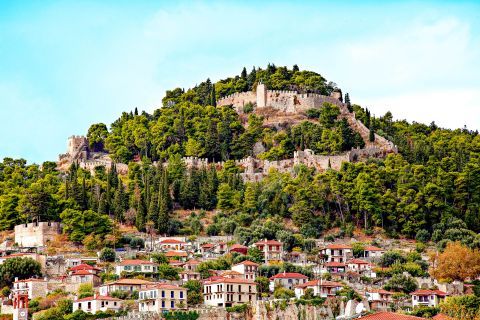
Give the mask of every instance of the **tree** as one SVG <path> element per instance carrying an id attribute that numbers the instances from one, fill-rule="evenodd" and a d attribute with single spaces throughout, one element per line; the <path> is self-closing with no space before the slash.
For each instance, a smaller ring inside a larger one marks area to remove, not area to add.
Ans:
<path id="1" fill-rule="evenodd" d="M 269 284 L 270 282 L 268 278 L 266 277 L 261 276 L 257 276 L 255 279 L 257 286 L 258 293 L 262 294 L 263 293 L 268 293 L 269 291 Z"/>
<path id="2" fill-rule="evenodd" d="M 412 292 L 416 290 L 418 286 L 416 280 L 410 276 L 402 275 L 404 274 L 396 274 L 391 277 L 391 278 L 386 284 L 384 287 L 386 290 L 390 290 L 392 291 L 408 293 Z"/>
<path id="3" fill-rule="evenodd" d="M 42 275 L 41 270 L 41 265 L 36 261 L 31 258 L 11 258 L 4 261 L 0 266 L 0 287 L 9 286 L 13 283 L 14 279 L 17 278 L 20 280 L 35 277 Z"/>
<path id="4" fill-rule="evenodd" d="M 101 251 L 100 256 L 100 260 L 104 262 L 115 262 L 116 256 L 116 254 L 114 250 L 110 248 L 103 248 Z"/>
<path id="5" fill-rule="evenodd" d="M 80 242 L 85 238 L 85 236 L 90 234 L 104 236 L 112 230 L 112 224 L 108 216 L 100 214 L 91 210 L 82 211 L 71 209 L 65 209 L 60 215 L 63 225 L 63 231 L 68 234 L 71 241 Z"/>
<path id="6" fill-rule="evenodd" d="M 105 141 L 108 136 L 108 130 L 105 124 L 101 123 L 97 123 L 90 126 L 88 130 L 87 137 L 90 149 L 95 152 L 103 151 L 105 143 Z"/>
<path id="7" fill-rule="evenodd" d="M 477 249 L 471 249 L 457 242 L 447 244 L 444 252 L 437 255 L 433 255 L 431 258 L 433 267 L 430 271 L 431 275 L 437 279 L 446 279 L 463 281 L 468 278 L 474 279 L 480 276 L 480 251 Z"/>
<path id="8" fill-rule="evenodd" d="M 375 140 L 375 135 L 374 131 L 373 126 L 371 126 L 369 132 L 369 140 L 370 142 L 374 142 Z"/>
<path id="9" fill-rule="evenodd" d="M 187 302 L 188 306 L 195 306 L 200 304 L 203 303 L 203 299 L 202 284 L 197 280 L 189 280 L 183 284 L 183 287 L 187 289 Z"/>
<path id="10" fill-rule="evenodd" d="M 78 298 L 80 299 L 88 297 L 92 297 L 94 294 L 94 292 L 92 284 L 88 283 L 82 283 L 84 284 L 80 284 L 80 285 L 77 292 Z"/>

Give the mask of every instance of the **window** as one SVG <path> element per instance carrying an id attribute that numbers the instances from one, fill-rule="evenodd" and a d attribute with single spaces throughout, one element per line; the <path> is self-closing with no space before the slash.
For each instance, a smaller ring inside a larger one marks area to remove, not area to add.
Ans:
<path id="1" fill-rule="evenodd" d="M 117 302 L 115 300 L 114 302 L 114 306 L 117 306 Z"/>
<path id="2" fill-rule="evenodd" d="M 161 295 L 162 298 L 165 298 L 165 292 L 166 291 L 162 290 Z"/>
<path id="3" fill-rule="evenodd" d="M 174 298 L 174 291 L 170 291 L 170 298 Z"/>
<path id="4" fill-rule="evenodd" d="M 242 301 L 241 296 L 242 295 L 238 295 L 238 301 L 241 302 Z"/>
<path id="5" fill-rule="evenodd" d="M 87 308 L 88 310 L 91 309 L 91 302 L 88 302 L 87 304 Z"/>
<path id="6" fill-rule="evenodd" d="M 171 308 L 174 308 L 175 307 L 174 302 L 175 301 L 171 301 Z"/>
<path id="7" fill-rule="evenodd" d="M 162 301 L 162 308 L 165 308 L 165 301 Z"/>
<path id="8" fill-rule="evenodd" d="M 180 297 L 182 300 L 183 296 L 183 291 L 180 291 Z"/>

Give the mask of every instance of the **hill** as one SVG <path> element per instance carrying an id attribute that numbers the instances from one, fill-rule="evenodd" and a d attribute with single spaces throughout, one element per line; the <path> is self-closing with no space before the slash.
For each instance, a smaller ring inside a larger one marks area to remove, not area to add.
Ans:
<path id="1" fill-rule="evenodd" d="M 87 138 L 72 139 L 71 156 L 74 160 L 87 159 L 93 160 L 91 170 L 84 170 L 74 161 L 66 173 L 57 170 L 55 162 L 44 163 L 41 169 L 22 160 L 5 159 L 0 166 L 0 227 L 5 230 L 18 223 L 31 220 L 62 220 L 72 241 L 80 242 L 87 240 L 100 246 L 109 241 L 107 234 L 115 231 L 112 221 L 135 226 L 140 230 L 171 234 L 234 234 L 243 244 L 264 238 L 277 238 L 292 247 L 300 245 L 308 238 L 321 236 L 334 227 L 340 228 L 339 235 L 352 233 L 355 227 L 362 227 L 367 234 L 381 228 L 387 235 L 434 240 L 442 245 L 449 240 L 459 240 L 470 246 L 479 246 L 480 218 L 480 140 L 478 133 L 464 129 L 450 130 L 439 128 L 433 123 L 429 125 L 394 120 L 390 112 L 379 118 L 371 116 L 368 110 L 350 102 L 350 97 L 318 73 L 270 65 L 265 69 L 255 69 L 213 84 L 208 80 L 187 91 L 179 88 L 167 92 L 162 107 L 153 113 L 124 112 L 109 128 L 104 124 L 93 124 L 88 131 Z M 262 163 L 262 168 L 253 164 L 252 173 L 262 170 L 262 181 L 245 179 L 246 165 L 241 160 L 249 157 Z M 317 167 L 308 161 L 288 162 L 307 148 L 322 158 Z M 265 105 L 258 104 L 259 83 L 265 86 Z M 352 150 L 378 150 L 354 160 Z M 346 155 L 353 156 L 337 164 L 332 160 Z M 86 211 L 91 218 L 88 227 L 83 226 Z M 201 165 L 188 165 L 181 159 L 186 156 L 193 162 Z M 180 219 L 176 212 L 194 211 Z M 204 166 L 202 158 L 219 165 Z M 241 105 L 238 99 L 225 102 L 233 97 L 244 97 Z M 291 163 L 288 170 L 281 170 L 284 163 Z M 302 101 L 313 101 L 309 106 Z"/>

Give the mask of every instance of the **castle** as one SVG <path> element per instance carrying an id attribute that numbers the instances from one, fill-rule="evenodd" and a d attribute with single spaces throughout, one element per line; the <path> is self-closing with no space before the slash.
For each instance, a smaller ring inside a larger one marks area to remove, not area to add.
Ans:
<path id="1" fill-rule="evenodd" d="M 91 152 L 89 146 L 88 139 L 84 136 L 75 136 L 75 135 L 68 138 L 67 143 L 67 153 L 59 155 L 59 159 L 57 163 L 58 170 L 67 171 L 72 163 L 76 163 L 83 169 L 93 172 L 95 167 L 102 166 L 109 170 L 113 162 L 108 153 L 98 152 Z M 117 172 L 122 173 L 127 173 L 128 169 L 128 165 L 121 163 L 115 163 Z"/>
<path id="2" fill-rule="evenodd" d="M 341 100 L 341 92 L 333 91 L 331 96 L 326 96 L 315 93 L 300 93 L 296 91 L 280 90 L 268 90 L 265 84 L 259 83 L 256 88 L 255 92 L 251 91 L 236 93 L 230 95 L 222 98 L 217 102 L 217 106 L 232 105 L 238 113 L 242 113 L 245 105 L 249 103 L 256 106 L 256 108 L 263 108 L 270 107 L 278 111 L 288 113 L 295 113 L 304 112 L 312 108 L 321 108 L 326 101 L 339 107 L 342 113 L 348 113 L 348 110 L 346 106 Z"/>
<path id="3" fill-rule="evenodd" d="M 218 99 L 217 106 L 232 105 L 238 113 L 242 114 L 245 106 L 250 103 L 255 110 L 272 110 L 278 114 L 293 115 L 303 114 L 308 110 L 314 108 L 318 109 L 323 107 L 324 103 L 330 103 L 337 106 L 340 111 L 339 119 L 346 119 L 352 129 L 360 134 L 365 143 L 365 147 L 361 149 L 357 148 L 335 155 L 315 155 L 311 149 L 295 151 L 293 158 L 275 161 L 263 160 L 251 157 L 235 161 L 236 165 L 243 169 L 241 175 L 244 181 L 260 181 L 272 169 L 285 173 L 293 173 L 294 167 L 300 164 L 315 168 L 319 171 L 330 169 L 339 170 L 343 162 L 354 162 L 371 158 L 383 158 L 389 153 L 398 153 L 397 147 L 390 141 L 375 133 L 374 141 L 369 140 L 370 131 L 361 121 L 356 118 L 355 113 L 349 111 L 347 105 L 342 102 L 342 94 L 338 91 L 333 91 L 331 96 L 326 96 L 315 93 L 300 93 L 296 91 L 268 90 L 265 84 L 259 83 L 254 91 L 237 93 Z M 71 163 L 76 162 L 84 169 L 92 171 L 98 166 L 104 166 L 108 169 L 113 162 L 107 153 L 90 152 L 87 138 L 83 136 L 73 136 L 68 139 L 67 148 L 67 153 L 59 156 L 58 167 L 62 170 L 66 171 Z M 184 157 L 183 160 L 187 168 L 200 168 L 208 165 L 208 159 L 193 157 Z M 128 165 L 121 163 L 116 163 L 118 173 L 127 173 Z M 213 163 L 217 167 L 224 166 L 223 162 Z"/>

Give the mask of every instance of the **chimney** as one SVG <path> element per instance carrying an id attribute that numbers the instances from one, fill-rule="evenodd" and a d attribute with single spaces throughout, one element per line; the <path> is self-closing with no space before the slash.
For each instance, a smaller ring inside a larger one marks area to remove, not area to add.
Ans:
<path id="1" fill-rule="evenodd" d="M 18 277 L 15 277 L 14 280 L 14 282 L 18 282 Z"/>

